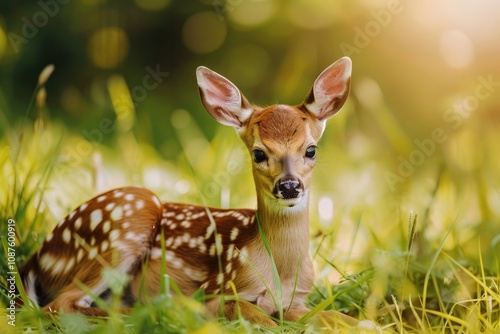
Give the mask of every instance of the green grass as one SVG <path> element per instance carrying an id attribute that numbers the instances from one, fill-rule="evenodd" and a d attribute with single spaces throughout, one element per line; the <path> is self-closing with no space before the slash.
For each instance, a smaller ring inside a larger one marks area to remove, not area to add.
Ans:
<path id="1" fill-rule="evenodd" d="M 496 333 L 500 331 L 500 176 L 498 159 L 500 134 L 494 127 L 473 120 L 451 134 L 449 139 L 393 191 L 385 184 L 384 172 L 398 170 L 393 156 L 411 154 L 379 136 L 363 131 L 353 117 L 354 104 L 348 104 L 340 114 L 331 121 L 319 148 L 319 159 L 312 187 L 311 210 L 311 241 L 317 281 L 308 301 L 312 316 L 321 310 L 335 309 L 361 320 L 368 319 L 378 323 L 388 333 Z M 41 121 L 40 111 L 34 123 L 26 119 L 23 125 L 9 126 L 2 120 L 4 137 L 0 139 L 0 234 L 5 245 L 8 218 L 15 219 L 17 236 L 16 259 L 18 265 L 37 249 L 45 236 L 72 208 L 105 188 L 130 184 L 146 185 L 164 199 L 204 204 L 212 206 L 255 207 L 255 201 L 249 160 L 232 129 L 220 126 L 213 137 L 207 139 L 187 111 L 175 111 L 176 119 L 182 118 L 174 135 L 181 149 L 177 159 L 165 161 L 148 141 L 140 140 L 142 123 L 152 120 L 137 119 L 132 131 L 119 126 L 106 139 L 107 145 L 90 142 L 80 134 L 72 133 L 56 121 Z M 332 324 L 322 324 L 323 329 L 302 323 L 283 323 L 276 329 L 259 328 L 243 320 L 229 321 L 207 317 L 203 308 L 203 294 L 173 299 L 171 292 L 177 286 L 163 275 L 162 294 L 135 306 L 131 315 L 118 314 L 111 305 L 111 316 L 106 319 L 95 319 L 73 314 L 47 315 L 28 305 L 17 310 L 16 327 L 0 325 L 7 333 L 26 331 L 56 333 L 147 333 L 156 332 L 175 333 L 290 332 L 321 332 Z M 8 304 L 6 276 L 0 277 L 1 303 Z M 480 145 L 462 140 L 479 131 L 485 140 Z M 89 148 L 76 157 L 67 154 L 80 145 Z M 7 272 L 7 259 L 4 255 L 0 259 L 0 272 Z M 348 325 L 339 325 L 341 331 L 349 331 Z M 332 209 L 325 211 L 324 203 L 331 203 Z M 405 131 L 398 129 L 397 136 L 404 135 Z"/>

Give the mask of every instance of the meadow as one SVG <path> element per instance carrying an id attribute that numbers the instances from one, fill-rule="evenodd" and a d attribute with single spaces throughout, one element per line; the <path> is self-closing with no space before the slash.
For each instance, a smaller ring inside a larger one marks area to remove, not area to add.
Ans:
<path id="1" fill-rule="evenodd" d="M 174 110 L 161 122 L 171 124 L 171 138 L 181 149 L 175 158 L 164 158 L 150 138 L 150 124 L 156 121 L 147 116 L 137 117 L 132 104 L 114 105 L 116 113 L 79 132 L 71 131 L 63 122 L 50 118 L 45 102 L 45 83 L 50 73 L 41 77 L 23 121 L 10 125 L 0 112 L 2 131 L 0 158 L 0 233 L 4 252 L 0 260 L 2 333 L 34 332 L 39 333 L 186 333 L 315 332 L 460 333 L 498 333 L 500 329 L 500 174 L 500 133 L 495 121 L 484 123 L 474 112 L 444 111 L 443 120 L 424 137 L 413 138 L 398 124 L 381 96 L 358 92 L 330 122 L 318 150 L 318 161 L 312 187 L 310 235 L 316 274 L 315 287 L 309 298 L 311 316 L 322 310 L 334 309 L 361 320 L 369 320 L 362 329 L 328 323 L 280 323 L 277 328 L 260 328 L 244 320 L 230 321 L 208 317 L 203 308 L 203 293 L 173 299 L 177 287 L 165 274 L 163 294 L 136 306 L 130 315 L 118 314 L 116 304 L 109 305 L 109 318 L 89 318 L 76 314 L 45 314 L 25 300 L 25 306 L 16 306 L 15 327 L 8 323 L 11 297 L 9 293 L 9 228 L 15 230 L 14 262 L 19 265 L 38 249 L 44 238 L 70 210 L 101 191 L 124 185 L 140 185 L 150 188 L 166 201 L 178 201 L 224 207 L 255 207 L 255 194 L 248 154 L 232 129 L 219 125 L 210 136 L 201 130 L 197 117 L 204 109 Z M 130 93 L 119 78 L 108 85 L 110 95 L 130 102 Z M 112 282 L 118 297 L 123 286 L 119 280 Z M 370 106 L 371 113 L 359 113 L 360 106 Z M 375 322 L 379 327 L 369 328 Z"/>

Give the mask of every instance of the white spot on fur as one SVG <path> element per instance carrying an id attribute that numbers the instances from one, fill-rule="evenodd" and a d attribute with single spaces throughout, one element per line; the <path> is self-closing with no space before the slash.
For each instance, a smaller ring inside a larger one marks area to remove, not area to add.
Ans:
<path id="1" fill-rule="evenodd" d="M 229 274 L 232 270 L 232 262 L 228 262 L 230 263 L 227 263 L 225 270 L 226 274 Z"/>
<path id="2" fill-rule="evenodd" d="M 66 265 L 66 260 L 63 258 L 59 258 L 56 263 L 52 266 L 51 273 L 52 275 L 56 275 L 61 274 Z"/>
<path id="3" fill-rule="evenodd" d="M 240 213 L 236 211 L 235 210 L 232 214 L 233 217 L 240 221 L 241 221 L 246 217 Z"/>
<path id="4" fill-rule="evenodd" d="M 45 239 L 45 242 L 50 242 L 51 241 L 53 237 L 53 233 L 49 234 Z"/>
<path id="5" fill-rule="evenodd" d="M 214 232 L 216 228 L 216 227 L 215 223 L 211 223 L 207 228 L 205 235 L 205 239 L 208 239 Z"/>
<path id="6" fill-rule="evenodd" d="M 107 222 L 103 223 L 102 231 L 105 235 L 106 234 L 110 231 L 111 227 L 111 222 L 109 221 L 105 221 Z"/>
<path id="7" fill-rule="evenodd" d="M 125 229 L 127 229 L 131 227 L 131 223 L 129 222 L 125 222 L 122 224 L 122 228 Z"/>
<path id="8" fill-rule="evenodd" d="M 45 271 L 49 271 L 52 266 L 57 262 L 57 259 L 52 256 L 48 253 L 45 253 L 39 260 L 39 264 L 42 270 Z"/>
<path id="9" fill-rule="evenodd" d="M 71 240 L 71 232 L 69 228 L 67 228 L 63 231 L 62 236 L 63 243 L 64 242 L 67 244 L 69 244 Z"/>
<path id="10" fill-rule="evenodd" d="M 234 227 L 231 231 L 230 236 L 230 240 L 232 241 L 236 240 L 237 237 L 239 233 L 239 229 L 236 227 Z"/>
<path id="11" fill-rule="evenodd" d="M 181 236 L 177 236 L 175 239 L 173 246 L 174 249 L 178 247 L 182 244 L 182 238 Z"/>
<path id="12" fill-rule="evenodd" d="M 246 262 L 248 258 L 248 249 L 247 251 L 246 247 L 244 247 L 240 250 L 239 255 L 239 260 L 242 262 Z"/>
<path id="13" fill-rule="evenodd" d="M 111 215 L 112 220 L 116 221 L 122 219 L 123 217 L 123 208 L 120 206 L 118 206 L 112 211 L 110 217 Z"/>
<path id="14" fill-rule="evenodd" d="M 181 223 L 181 227 L 182 226 L 186 228 L 190 228 L 192 224 L 191 223 L 190 221 L 185 220 Z"/>
<path id="15" fill-rule="evenodd" d="M 235 246 L 234 244 L 230 244 L 227 249 L 226 252 L 226 257 L 227 261 L 230 261 L 232 259 Z"/>
<path id="16" fill-rule="evenodd" d="M 185 267 L 184 270 L 185 274 L 192 279 L 196 280 L 197 281 L 202 281 L 206 279 L 207 278 L 207 274 L 206 273 L 199 270 L 194 269 L 189 267 Z"/>
<path id="17" fill-rule="evenodd" d="M 116 229 L 115 229 L 111 231 L 109 237 L 110 241 L 113 242 L 117 240 L 118 240 L 118 239 L 120 235 L 120 231 Z"/>
<path id="18" fill-rule="evenodd" d="M 191 216 L 190 218 L 194 220 L 199 218 L 205 216 L 206 212 L 202 211 L 200 211 L 200 212 Z"/>
<path id="19" fill-rule="evenodd" d="M 74 227 L 76 231 L 77 230 L 81 227 L 82 223 L 82 217 L 78 217 L 74 223 Z"/>
<path id="20" fill-rule="evenodd" d="M 97 209 L 93 211 L 90 216 L 90 231 L 94 231 L 97 226 L 102 222 L 102 211 L 99 209 Z"/>
<path id="21" fill-rule="evenodd" d="M 138 236 L 135 232 L 129 231 L 125 234 L 125 239 L 136 242 L 140 242 L 141 240 L 140 236 Z"/>
<path id="22" fill-rule="evenodd" d="M 134 200 L 135 196 L 132 194 L 126 194 L 124 198 L 126 199 L 124 200 L 130 201 Z"/>
<path id="23" fill-rule="evenodd" d="M 166 251 L 166 260 L 168 261 L 172 261 L 175 257 L 175 253 L 171 251 Z"/>
<path id="24" fill-rule="evenodd" d="M 189 240 L 189 242 L 188 246 L 191 248 L 195 248 L 197 245 L 197 239 L 193 238 Z"/>
<path id="25" fill-rule="evenodd" d="M 95 258 L 97 256 L 98 252 L 98 247 L 92 247 L 89 251 L 88 257 L 90 260 Z"/>
<path id="26" fill-rule="evenodd" d="M 214 257 L 216 253 L 216 248 L 215 243 L 211 245 L 209 251 L 209 255 L 212 257 Z"/>
<path id="27" fill-rule="evenodd" d="M 216 284 L 220 284 L 219 285 L 223 283 L 224 279 L 224 275 L 223 273 L 219 273 L 217 276 L 216 282 L 218 283 Z"/>
<path id="28" fill-rule="evenodd" d="M 99 202 L 101 202 L 105 200 L 107 196 L 105 195 L 103 195 L 97 198 L 98 203 Z"/>
<path id="29" fill-rule="evenodd" d="M 114 195 L 115 198 L 118 198 L 123 196 L 125 194 L 121 191 L 115 190 Z"/>
<path id="30" fill-rule="evenodd" d="M 116 203 L 115 202 L 111 202 L 107 204 L 105 208 L 107 211 L 111 211 L 116 205 Z"/>
<path id="31" fill-rule="evenodd" d="M 136 203 L 136 209 L 139 210 L 143 209 L 145 207 L 145 203 L 144 200 L 138 200 Z"/>
<path id="32" fill-rule="evenodd" d="M 183 261 L 180 259 L 176 258 L 169 262 L 169 264 L 174 268 L 179 269 L 183 267 Z"/>
<path id="33" fill-rule="evenodd" d="M 104 240 L 101 244 L 101 251 L 102 253 L 106 251 L 109 247 L 109 242 L 106 240 Z"/>
<path id="34" fill-rule="evenodd" d="M 170 247 L 172 244 L 174 240 L 174 237 L 169 237 L 165 242 L 166 247 Z"/>
<path id="35" fill-rule="evenodd" d="M 166 212 L 164 213 L 164 217 L 169 218 L 175 216 L 175 212 L 173 211 L 169 211 L 171 212 Z"/>
<path id="36" fill-rule="evenodd" d="M 151 256 L 150 254 L 151 259 L 158 259 L 160 258 L 162 253 L 162 249 L 160 248 L 153 248 L 151 251 Z"/>
<path id="37" fill-rule="evenodd" d="M 72 220 L 76 213 L 76 210 L 75 210 L 71 212 L 68 217 L 68 220 Z"/>
<path id="38" fill-rule="evenodd" d="M 88 207 L 88 203 L 84 203 L 79 207 L 79 211 L 82 212 Z"/>
<path id="39" fill-rule="evenodd" d="M 63 273 L 66 274 L 73 269 L 73 268 L 75 264 L 75 258 L 70 258 L 67 263 L 64 269 Z"/>
<path id="40" fill-rule="evenodd" d="M 84 251 L 82 248 L 80 248 L 77 254 L 76 260 L 78 263 L 83 259 Z"/>

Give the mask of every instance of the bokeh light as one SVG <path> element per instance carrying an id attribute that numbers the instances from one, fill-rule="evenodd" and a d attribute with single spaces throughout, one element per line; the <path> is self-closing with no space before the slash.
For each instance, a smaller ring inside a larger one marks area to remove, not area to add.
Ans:
<path id="1" fill-rule="evenodd" d="M 461 69 L 466 67 L 472 63 L 474 56 L 474 47 L 471 40 L 466 34 L 460 31 L 456 30 L 449 30 L 444 32 L 441 36 L 440 53 L 444 61 L 450 66 L 457 69 Z"/>
<path id="2" fill-rule="evenodd" d="M 216 13 L 210 11 L 206 11 L 195 14 L 188 19 L 185 23 L 182 30 L 182 35 L 184 43 L 189 50 L 195 53 L 204 54 L 212 52 L 218 49 L 224 42 L 227 34 L 226 27 Z"/>
<path id="3" fill-rule="evenodd" d="M 272 19 L 278 9 L 278 5 L 276 0 L 261 0 L 259 1 L 239 1 L 234 3 L 234 5 L 227 4 L 228 7 L 227 12 L 229 19 L 238 26 L 247 28 L 259 26 Z"/>
<path id="4" fill-rule="evenodd" d="M 129 40 L 125 31 L 118 27 L 106 27 L 98 30 L 91 35 L 88 45 L 88 50 L 89 56 L 94 65 L 100 68 L 107 69 L 117 68 L 125 59 L 129 50 Z"/>

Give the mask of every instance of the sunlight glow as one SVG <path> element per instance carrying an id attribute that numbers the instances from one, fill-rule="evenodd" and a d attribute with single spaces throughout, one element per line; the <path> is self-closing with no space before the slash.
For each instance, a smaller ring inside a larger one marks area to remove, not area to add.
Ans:
<path id="1" fill-rule="evenodd" d="M 471 40 L 464 32 L 456 30 L 450 30 L 444 32 L 441 37 L 440 46 L 440 52 L 441 56 L 446 63 L 450 66 L 454 68 L 459 69 L 467 67 L 473 61 L 474 55 L 474 47 Z"/>
<path id="2" fill-rule="evenodd" d="M 328 197 L 324 196 L 319 199 L 318 205 L 318 209 L 319 215 L 322 221 L 326 222 L 331 220 L 333 218 L 334 212 L 334 207 L 333 200 Z"/>

